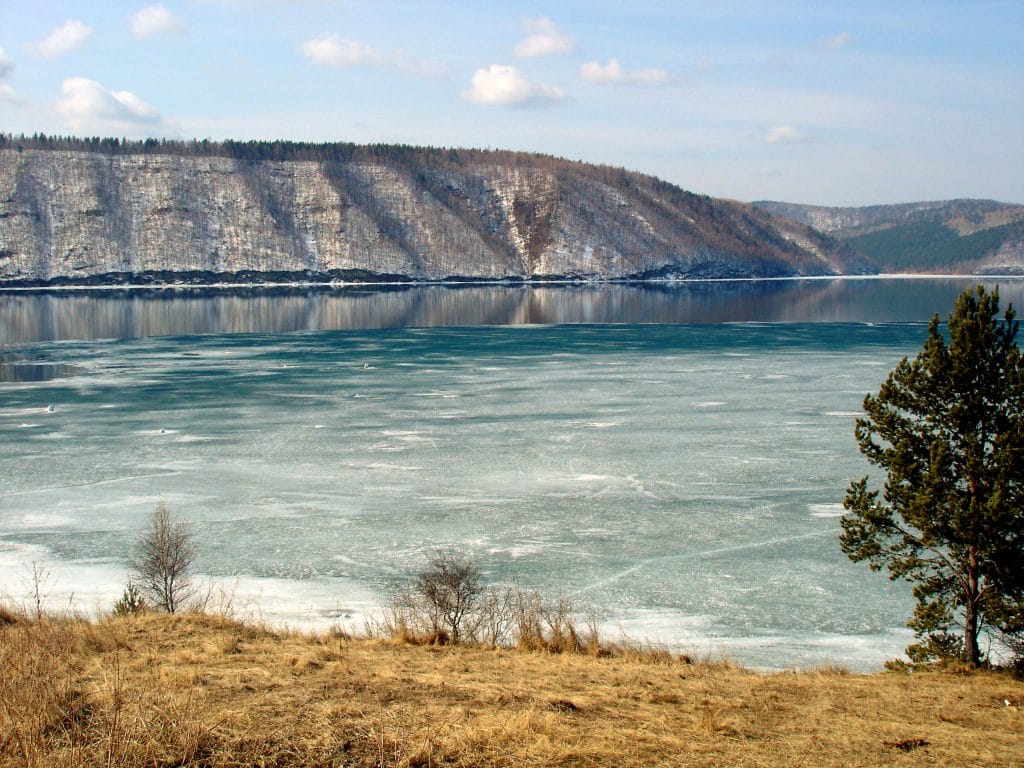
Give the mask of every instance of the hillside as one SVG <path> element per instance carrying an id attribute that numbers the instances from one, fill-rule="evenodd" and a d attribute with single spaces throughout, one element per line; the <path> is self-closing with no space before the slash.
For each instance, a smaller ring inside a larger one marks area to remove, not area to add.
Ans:
<path id="1" fill-rule="evenodd" d="M 697 663 L 661 652 L 621 650 L 599 655 L 407 644 L 334 635 L 316 638 L 269 631 L 213 617 L 150 615 L 94 622 L 53 619 L 0 623 L 0 766 L 278 766 L 396 766 L 650 766 L 764 768 L 791 766 L 1017 766 L 1024 751 L 1024 684 L 1003 674 L 937 672 L 849 674 L 837 668 L 774 674 L 748 672 L 728 663 Z"/>
<path id="2" fill-rule="evenodd" d="M 83 284 L 137 282 L 298 281 L 302 280 L 597 279 L 816 275 L 873 271 L 868 261 L 826 235 L 745 204 L 693 194 L 649 176 L 543 156 L 503 152 L 337 144 L 120 142 L 116 140 L 18 139 L 5 135 L 0 142 L 0 282 L 23 284 Z"/>
<path id="3" fill-rule="evenodd" d="M 985 200 L 957 200 L 863 207 L 835 208 L 758 200 L 753 205 L 774 214 L 786 217 L 832 235 L 872 260 L 885 272 L 927 272 L 975 274 L 1024 274 L 1024 206 Z"/>

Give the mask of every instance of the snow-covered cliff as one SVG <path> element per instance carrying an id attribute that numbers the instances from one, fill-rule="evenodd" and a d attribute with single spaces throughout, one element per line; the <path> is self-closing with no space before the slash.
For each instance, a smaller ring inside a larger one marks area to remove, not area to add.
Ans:
<path id="1" fill-rule="evenodd" d="M 804 226 L 740 203 L 691 194 L 648 176 L 546 157 L 506 153 L 407 151 L 398 158 L 370 153 L 340 161 L 277 161 L 180 154 L 110 154 L 99 152 L 0 148 L 0 281 L 68 283 L 187 278 L 202 281 L 234 276 L 275 275 L 280 278 L 436 280 L 450 278 L 496 279 L 771 276 L 869 271 L 868 265 L 844 246 Z"/>

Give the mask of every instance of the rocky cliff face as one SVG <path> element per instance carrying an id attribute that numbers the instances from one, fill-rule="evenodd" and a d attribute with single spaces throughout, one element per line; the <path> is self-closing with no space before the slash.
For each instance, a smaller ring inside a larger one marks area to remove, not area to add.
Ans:
<path id="1" fill-rule="evenodd" d="M 449 278 L 489 279 L 772 276 L 870 272 L 868 261 L 810 228 L 740 203 L 697 196 L 647 176 L 538 156 L 482 153 L 406 152 L 399 157 L 366 155 L 341 161 L 277 161 L 180 154 L 131 154 L 10 148 L 0 150 L 0 282 L 113 282 L 142 278 L 214 280 L 230 276 L 299 278 L 439 280 Z"/>

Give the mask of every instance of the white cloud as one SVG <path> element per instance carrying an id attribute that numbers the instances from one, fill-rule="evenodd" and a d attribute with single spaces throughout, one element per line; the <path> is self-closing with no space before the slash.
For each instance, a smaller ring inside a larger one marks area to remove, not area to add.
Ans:
<path id="1" fill-rule="evenodd" d="M 471 81 L 471 87 L 462 94 L 465 99 L 478 104 L 489 106 L 524 106 L 565 101 L 569 97 L 563 90 L 557 87 L 531 82 L 512 66 L 492 64 L 488 69 L 480 69 L 475 72 Z"/>
<path id="2" fill-rule="evenodd" d="M 93 33 L 92 28 L 77 20 L 68 20 L 61 26 L 53 29 L 41 42 L 27 46 L 38 55 L 48 59 L 57 58 L 74 50 L 82 45 Z"/>
<path id="3" fill-rule="evenodd" d="M 514 53 L 518 58 L 533 58 L 570 53 L 575 49 L 575 42 L 573 38 L 561 30 L 547 17 L 524 18 L 521 24 L 523 31 L 528 34 L 515 46 Z"/>
<path id="4" fill-rule="evenodd" d="M 641 69 L 629 71 L 623 70 L 617 58 L 610 58 L 606 64 L 602 65 L 595 61 L 587 62 L 580 66 L 579 74 L 582 79 L 589 82 L 608 85 L 627 85 L 656 86 L 668 84 L 676 80 L 665 71 L 661 69 Z"/>
<path id="5" fill-rule="evenodd" d="M 63 80 L 61 88 L 63 98 L 56 103 L 56 112 L 74 132 L 81 134 L 112 135 L 123 135 L 131 137 L 178 134 L 175 126 L 161 116 L 158 110 L 131 92 L 106 90 L 98 81 L 80 77 Z"/>
<path id="6" fill-rule="evenodd" d="M 824 46 L 829 49 L 836 50 L 846 47 L 853 39 L 849 33 L 843 31 L 831 37 L 827 38 L 823 41 Z"/>
<path id="7" fill-rule="evenodd" d="M 340 67 L 375 66 L 383 62 L 384 58 L 383 54 L 370 46 L 354 41 L 344 40 L 335 35 L 328 35 L 308 40 L 302 43 L 299 47 L 300 51 L 315 65 L 327 67 Z"/>
<path id="8" fill-rule="evenodd" d="M 774 126 L 767 132 L 763 138 L 764 142 L 770 144 L 787 144 L 800 143 L 807 140 L 807 136 L 802 132 L 790 125 Z"/>
<path id="9" fill-rule="evenodd" d="M 131 32 L 136 39 L 143 40 L 160 35 L 181 33 L 186 29 L 183 22 L 172 14 L 166 7 L 160 4 L 156 4 L 142 9 L 132 15 L 130 22 Z"/>
<path id="10" fill-rule="evenodd" d="M 356 68 L 361 67 L 399 72 L 404 74 L 422 76 L 436 76 L 445 74 L 447 70 L 445 63 L 434 60 L 411 57 L 401 52 L 392 52 L 382 51 L 367 44 L 356 41 L 344 39 L 336 35 L 326 35 L 303 42 L 299 46 L 299 50 L 313 65 L 332 68 Z"/>
<path id="11" fill-rule="evenodd" d="M 3 48 L 0 46 L 0 79 L 6 78 L 6 76 L 10 74 L 14 67 L 13 61 L 7 56 Z"/>
<path id="12" fill-rule="evenodd" d="M 14 89 L 8 84 L 2 81 L 14 70 L 13 61 L 7 56 L 3 48 L 0 48 L 0 103 L 18 103 L 20 99 Z"/>

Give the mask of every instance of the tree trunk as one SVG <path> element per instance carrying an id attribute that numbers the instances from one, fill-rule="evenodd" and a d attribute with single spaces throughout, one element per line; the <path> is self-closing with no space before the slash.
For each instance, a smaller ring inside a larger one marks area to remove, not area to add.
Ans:
<path id="1" fill-rule="evenodd" d="M 964 638 L 964 649 L 965 661 L 973 667 L 980 663 L 980 653 L 978 641 L 978 616 L 976 607 L 972 599 L 967 605 L 965 615 Z"/>
<path id="2" fill-rule="evenodd" d="M 979 664 L 981 660 L 978 641 L 979 629 L 978 602 L 979 597 L 977 565 L 977 555 L 974 547 L 971 547 L 968 562 L 968 591 L 965 602 L 964 631 L 964 660 L 973 667 Z"/>

